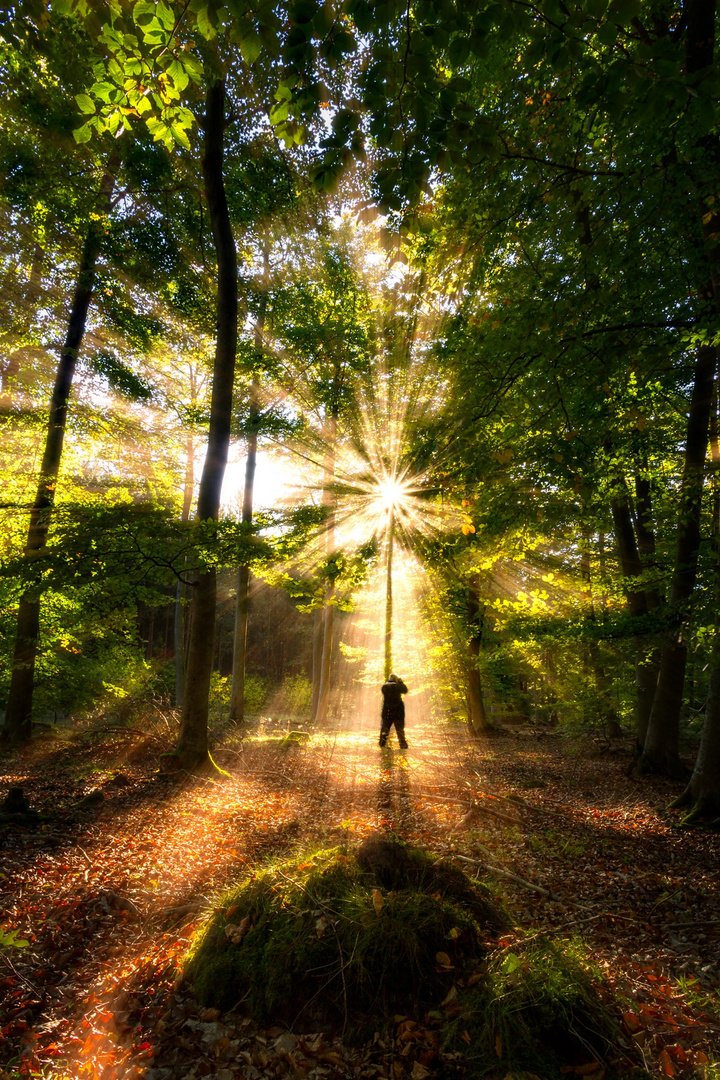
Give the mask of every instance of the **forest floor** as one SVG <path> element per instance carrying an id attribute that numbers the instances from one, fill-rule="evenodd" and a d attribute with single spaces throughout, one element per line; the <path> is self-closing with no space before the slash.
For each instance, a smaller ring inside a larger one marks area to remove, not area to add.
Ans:
<path id="1" fill-rule="evenodd" d="M 331 846 L 384 829 L 461 861 L 504 898 L 516 925 L 500 944 L 508 949 L 541 930 L 557 940 L 580 936 L 618 1004 L 618 1017 L 653 1075 L 715 1077 L 720 1044 L 720 834 L 679 828 L 666 808 L 677 789 L 662 780 L 637 780 L 627 775 L 628 746 L 519 731 L 468 745 L 463 727 L 413 726 L 408 751 L 377 748 L 375 728 L 327 729 L 298 744 L 262 721 L 242 736 L 226 729 L 213 752 L 227 779 L 168 776 L 160 772 L 161 754 L 173 745 L 174 719 L 155 716 L 138 729 L 111 728 L 93 721 L 0 756 L 0 782 L 21 787 L 46 820 L 0 828 L 0 930 L 18 931 L 28 946 L 0 949 L 0 1077 L 37 1076 L 168 1080 L 212 1076 L 219 1080 L 287 1076 L 308 1080 L 329 1076 L 423 1078 L 462 1072 L 461 1060 L 439 1054 L 433 1033 L 397 1017 L 397 1027 L 378 1034 L 372 1046 L 352 1047 L 312 1031 L 258 1028 L 238 1007 L 226 1014 L 199 1006 L 178 967 L 193 934 L 224 889 L 274 855 L 317 844 Z M 591 1062 L 576 1073 L 601 1078 Z M 498 1077 L 508 1079 L 499 1048 Z"/>

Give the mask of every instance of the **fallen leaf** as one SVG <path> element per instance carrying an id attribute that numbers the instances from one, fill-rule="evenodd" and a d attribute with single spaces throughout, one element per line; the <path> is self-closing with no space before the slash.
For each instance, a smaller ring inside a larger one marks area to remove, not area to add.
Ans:
<path id="1" fill-rule="evenodd" d="M 675 1074 L 675 1068 L 669 1055 L 666 1049 L 662 1049 L 660 1056 L 660 1059 L 665 1076 L 673 1077 Z"/>
<path id="2" fill-rule="evenodd" d="M 384 898 L 381 892 L 378 888 L 373 888 L 372 893 L 373 905 L 376 915 L 380 915 L 384 905 Z"/>

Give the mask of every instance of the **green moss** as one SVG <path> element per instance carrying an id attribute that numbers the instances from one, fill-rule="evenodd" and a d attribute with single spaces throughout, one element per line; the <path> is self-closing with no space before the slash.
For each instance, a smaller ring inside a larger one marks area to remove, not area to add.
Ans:
<path id="1" fill-rule="evenodd" d="M 617 1056 L 623 1040 L 619 1028 L 595 989 L 593 972 L 577 946 L 561 947 L 541 939 L 518 955 L 511 953 L 500 954 L 488 967 L 485 978 L 474 987 L 459 996 L 460 1012 L 447 1030 L 447 1043 L 461 1050 L 469 1035 L 470 1045 L 465 1047 L 469 1076 L 484 1076 L 497 1070 L 499 1062 L 512 1073 L 526 1071 L 548 1078 L 561 1077 L 561 1067 Z"/>
<path id="2" fill-rule="evenodd" d="M 443 999 L 454 977 L 485 955 L 485 938 L 508 920 L 484 886 L 473 883 L 461 872 L 397 841 L 366 842 L 356 854 L 336 848 L 269 867 L 224 897 L 219 909 L 196 940 L 186 960 L 186 970 L 202 1003 L 228 1009 L 243 1000 L 245 1010 L 259 1019 L 271 1016 L 292 1021 L 301 1011 L 331 1022 L 353 1016 L 427 1007 Z M 440 964 L 436 954 L 445 954 Z"/>

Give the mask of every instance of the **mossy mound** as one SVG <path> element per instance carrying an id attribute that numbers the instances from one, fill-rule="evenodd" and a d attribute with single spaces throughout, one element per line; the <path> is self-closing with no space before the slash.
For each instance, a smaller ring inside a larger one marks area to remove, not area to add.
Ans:
<path id="1" fill-rule="evenodd" d="M 362 1026 L 363 1017 L 431 1007 L 443 999 L 456 976 L 476 965 L 486 954 L 488 937 L 507 924 L 507 917 L 485 886 L 473 882 L 460 870 L 391 838 L 371 838 L 355 852 L 335 848 L 273 866 L 225 896 L 220 908 L 198 936 L 186 960 L 186 972 L 203 1004 L 227 1009 L 242 1001 L 245 1011 L 260 1020 L 271 1017 L 292 1022 L 301 1012 L 327 1023 L 352 1021 Z"/>
<path id="2" fill-rule="evenodd" d="M 431 1026 L 452 1061 L 461 1052 L 468 1077 L 506 1075 L 560 1078 L 573 1068 L 627 1055 L 628 1067 L 621 1075 L 629 1076 L 634 1054 L 594 987 L 596 976 L 575 946 L 560 947 L 542 939 L 519 942 L 514 952 L 496 947 L 496 933 L 508 926 L 508 916 L 485 886 L 473 881 L 455 865 L 388 837 L 371 837 L 355 850 L 336 848 L 272 865 L 228 894 L 196 940 L 186 960 L 186 970 L 203 1004 L 226 1009 L 239 1005 L 256 1020 L 345 1029 L 357 1038 L 370 1034 L 397 1012 Z"/>
<path id="3" fill-rule="evenodd" d="M 497 953 L 476 984 L 458 994 L 454 1017 L 446 1029 L 446 1045 L 464 1051 L 469 1076 L 484 1076 L 497 1070 L 500 1059 L 503 1068 L 515 1075 L 525 1072 L 546 1077 L 559 1077 L 571 1066 L 580 1066 L 628 1055 L 627 1067 L 621 1075 L 629 1075 L 635 1056 L 610 1012 L 602 1002 L 594 984 L 594 973 L 585 960 L 581 947 L 574 945 L 559 946 L 540 938 L 518 953 Z"/>

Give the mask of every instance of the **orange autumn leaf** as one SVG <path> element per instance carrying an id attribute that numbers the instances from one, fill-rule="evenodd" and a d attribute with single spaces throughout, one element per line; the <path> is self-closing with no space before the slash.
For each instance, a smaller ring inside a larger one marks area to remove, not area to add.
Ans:
<path id="1" fill-rule="evenodd" d="M 665 1075 L 671 1077 L 675 1076 L 675 1068 L 669 1055 L 667 1050 L 663 1049 L 660 1055 L 660 1059 Z"/>

